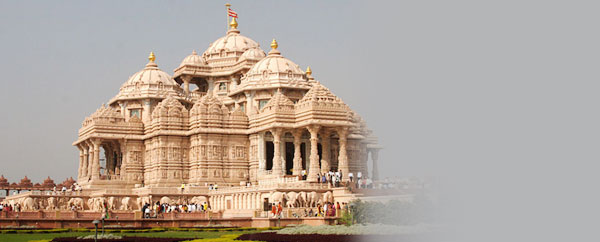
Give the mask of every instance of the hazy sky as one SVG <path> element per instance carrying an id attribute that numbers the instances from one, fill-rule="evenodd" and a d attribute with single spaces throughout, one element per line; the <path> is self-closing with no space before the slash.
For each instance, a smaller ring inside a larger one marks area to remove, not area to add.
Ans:
<path id="1" fill-rule="evenodd" d="M 486 240 L 521 241 L 590 241 L 587 235 L 597 222 L 599 162 L 598 71 L 600 64 L 599 6 L 593 1 L 230 1 L 238 14 L 241 33 L 257 41 L 266 51 L 272 38 L 278 39 L 282 54 L 304 68 L 310 64 L 314 76 L 365 118 L 385 148 L 380 155 L 381 175 L 432 175 L 440 177 L 448 192 L 444 200 L 451 208 L 448 217 L 460 217 L 464 223 L 454 223 L 472 231 L 471 236 L 489 236 Z M 36 183 L 49 175 L 59 182 L 77 173 L 78 151 L 71 145 L 84 118 L 117 94 L 121 84 L 146 64 L 148 52 L 155 51 L 159 68 L 170 73 L 194 49 L 201 53 L 215 40 L 225 34 L 225 1 L 0 1 L 0 99 L 2 106 L 0 121 L 0 172 L 13 182 L 27 174 Z"/>

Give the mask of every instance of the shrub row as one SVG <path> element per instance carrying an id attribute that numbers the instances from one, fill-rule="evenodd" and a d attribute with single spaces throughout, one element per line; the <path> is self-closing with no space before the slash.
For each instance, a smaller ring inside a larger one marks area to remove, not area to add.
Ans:
<path id="1" fill-rule="evenodd" d="M 239 242 L 239 240 L 235 240 L 242 234 L 229 234 L 227 235 L 223 235 L 219 238 L 215 238 L 199 239 L 191 240 L 182 242 Z M 260 242 L 258 241 L 243 241 L 246 242 Z"/>
<path id="2" fill-rule="evenodd" d="M 248 227 L 231 227 L 227 228 L 157 228 L 135 229 L 114 229 L 116 228 L 105 229 L 105 232 L 112 233 L 136 233 L 159 232 L 172 231 L 195 232 L 217 232 L 240 231 L 256 231 L 275 230 L 282 229 L 278 227 L 258 228 Z M 94 232 L 96 229 L 78 228 L 74 228 L 72 229 L 27 229 L 23 230 L 11 229 L 0 229 L 0 233 L 5 234 L 27 234 L 50 233 L 80 232 Z"/>

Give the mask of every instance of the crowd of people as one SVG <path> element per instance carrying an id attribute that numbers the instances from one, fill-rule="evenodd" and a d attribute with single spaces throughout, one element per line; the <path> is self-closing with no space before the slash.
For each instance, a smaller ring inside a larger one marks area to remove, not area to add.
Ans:
<path id="1" fill-rule="evenodd" d="M 171 204 L 157 202 L 153 204 L 148 203 L 144 204 L 141 209 L 144 218 L 157 218 L 166 213 L 187 213 L 206 212 L 211 210 L 210 205 L 206 202 L 198 204 L 194 203 L 186 204 Z"/>
<path id="2" fill-rule="evenodd" d="M 299 214 L 295 213 L 291 216 L 298 217 L 339 217 L 343 211 L 347 212 L 348 204 L 344 202 L 340 204 L 339 202 L 326 202 L 324 205 L 318 204 L 314 211 L 313 208 L 306 208 Z"/>
<path id="3" fill-rule="evenodd" d="M 10 212 L 14 211 L 16 212 L 20 212 L 21 210 L 21 206 L 19 204 L 15 204 L 14 208 L 12 205 L 8 204 L 4 204 L 0 203 L 0 212 L 5 211 Z"/>
<path id="4" fill-rule="evenodd" d="M 297 218 L 304 217 L 337 217 L 341 216 L 342 211 L 347 211 L 348 207 L 348 204 L 344 202 L 340 204 L 339 202 L 326 202 L 324 205 L 318 204 L 316 208 L 305 208 L 302 210 L 298 211 L 296 210 L 290 215 Z M 269 205 L 271 206 L 270 213 L 271 218 L 282 218 L 283 208 L 281 202 L 277 203 L 273 203 Z"/>

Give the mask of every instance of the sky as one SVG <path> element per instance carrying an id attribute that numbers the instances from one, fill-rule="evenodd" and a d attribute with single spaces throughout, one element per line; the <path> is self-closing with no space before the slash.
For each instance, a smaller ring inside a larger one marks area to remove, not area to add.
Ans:
<path id="1" fill-rule="evenodd" d="M 461 218 L 453 225 L 476 232 L 467 234 L 474 238 L 494 234 L 486 240 L 509 238 L 513 241 L 588 241 L 593 222 L 598 215 L 598 120 L 598 67 L 600 63 L 598 4 L 593 1 L 230 1 L 239 16 L 239 30 L 267 50 L 271 40 L 276 37 L 281 53 L 305 69 L 310 64 L 314 76 L 362 116 L 384 147 L 379 156 L 381 176 L 430 176 L 439 178 L 445 191 L 442 201 L 450 208 L 445 216 L 451 219 Z M 201 53 L 227 30 L 224 1 L 0 1 L 0 114 L 0 173 L 13 182 L 26 175 L 38 183 L 48 176 L 59 182 L 77 173 L 78 151 L 72 144 L 83 119 L 119 92 L 120 85 L 146 64 L 148 52 L 155 51 L 159 68 L 171 74 L 185 56 L 196 50 Z"/>

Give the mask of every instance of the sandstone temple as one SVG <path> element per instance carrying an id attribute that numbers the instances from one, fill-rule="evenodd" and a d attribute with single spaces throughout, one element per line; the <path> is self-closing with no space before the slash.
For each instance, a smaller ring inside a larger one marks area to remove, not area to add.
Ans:
<path id="1" fill-rule="evenodd" d="M 325 201 L 347 201 L 357 196 L 350 189 L 317 182 L 319 176 L 330 171 L 342 172 L 342 182 L 348 181 L 350 174 L 378 179 L 377 156 L 380 147 L 377 140 L 362 118 L 313 75 L 310 67 L 302 68 L 282 54 L 275 39 L 270 43 L 270 49 L 267 54 L 257 42 L 241 34 L 234 17 L 226 34 L 216 40 L 201 54 L 194 51 L 181 62 L 172 75 L 160 69 L 154 53 L 150 53 L 148 63 L 124 82 L 115 96 L 82 121 L 77 140 L 73 144 L 79 151 L 77 183 L 83 189 L 62 200 L 55 199 L 51 208 L 66 209 L 74 203 L 81 205 L 81 210 L 138 210 L 143 203 L 172 201 L 176 202 L 207 201 L 215 211 L 221 211 L 227 216 L 250 216 L 256 211 L 264 211 L 265 204 L 282 201 L 286 207 L 309 207 Z M 7 201 L 21 202 L 31 199 L 31 208 L 47 209 L 50 194 L 31 192 L 8 197 Z"/>

